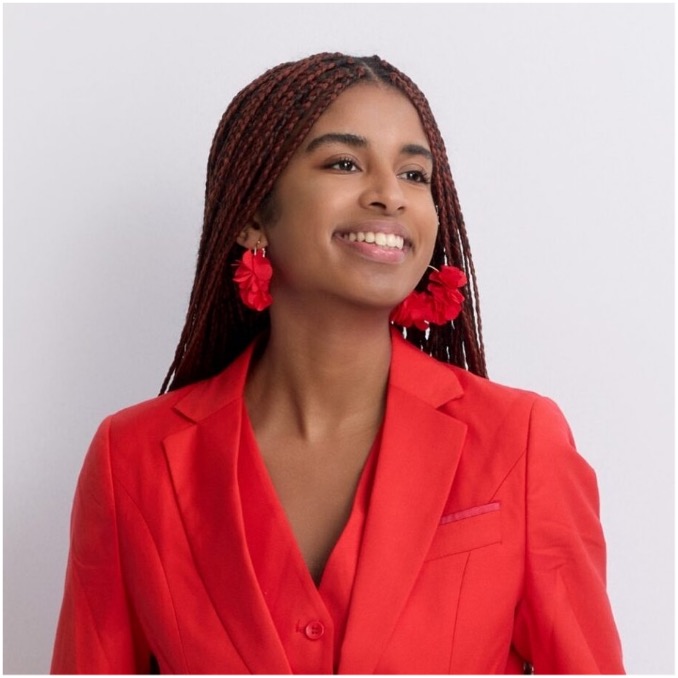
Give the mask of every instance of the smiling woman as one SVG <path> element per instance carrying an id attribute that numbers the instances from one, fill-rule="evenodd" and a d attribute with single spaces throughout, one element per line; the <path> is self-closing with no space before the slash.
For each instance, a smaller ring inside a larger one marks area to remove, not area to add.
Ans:
<path id="1" fill-rule="evenodd" d="M 296 308 L 309 309 L 304 315 L 313 324 L 341 336 L 347 323 L 357 322 L 360 333 L 368 321 L 385 331 L 391 310 L 418 284 L 431 260 L 438 228 L 436 211 L 429 183 L 433 163 L 428 142 L 416 109 L 399 91 L 389 87 L 360 84 L 341 94 L 318 119 L 275 183 L 269 205 L 274 216 L 263 219 L 257 212 L 238 237 L 238 243 L 248 248 L 267 247 L 275 272 L 270 286 L 275 303 L 270 307 L 275 326 L 300 319 Z M 293 327 L 281 334 L 297 344 Z M 370 312 L 364 317 L 354 315 L 361 307 Z"/>
<path id="2" fill-rule="evenodd" d="M 384 673 L 610 673 L 623 671 L 619 641 L 605 590 L 605 552 L 594 472 L 575 451 L 571 433 L 555 404 L 535 394 L 491 383 L 486 376 L 474 266 L 445 148 L 425 97 L 406 76 L 380 58 L 322 54 L 274 67 L 238 94 L 222 118 L 209 157 L 203 235 L 186 323 L 161 396 L 106 418 L 95 437 L 80 476 L 74 506 L 71 551 L 52 671 L 73 673 Z"/>

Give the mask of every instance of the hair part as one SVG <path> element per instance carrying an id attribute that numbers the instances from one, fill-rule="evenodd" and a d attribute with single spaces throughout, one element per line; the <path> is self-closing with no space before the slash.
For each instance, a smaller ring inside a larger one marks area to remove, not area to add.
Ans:
<path id="1" fill-rule="evenodd" d="M 440 224 L 431 264 L 437 268 L 443 265 L 455 265 L 464 271 L 468 280 L 465 301 L 460 314 L 454 322 L 424 330 L 407 329 L 406 339 L 436 359 L 463 367 L 478 375 L 487 376 L 476 277 L 465 227 L 443 140 L 425 96 L 407 76 L 379 57 L 352 57 L 338 53 L 322 53 L 294 62 L 283 63 L 267 71 L 237 94 L 225 112 L 216 131 L 208 159 L 203 229 L 198 252 L 196 271 L 185 323 L 173 360 L 162 386 L 161 393 L 217 374 L 235 359 L 255 337 L 270 328 L 269 311 L 256 312 L 243 305 L 232 277 L 234 264 L 243 251 L 235 240 L 245 224 L 259 211 L 269 219 L 275 212 L 273 192 L 275 182 L 318 118 L 340 94 L 358 83 L 383 83 L 404 93 L 418 112 L 433 154 L 432 196 L 437 207 Z"/>

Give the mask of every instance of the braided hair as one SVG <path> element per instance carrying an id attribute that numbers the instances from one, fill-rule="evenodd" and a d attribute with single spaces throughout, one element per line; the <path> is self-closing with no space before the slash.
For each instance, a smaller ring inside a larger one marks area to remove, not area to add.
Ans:
<path id="1" fill-rule="evenodd" d="M 437 208 L 440 225 L 431 264 L 437 268 L 443 265 L 455 265 L 464 271 L 468 279 L 467 297 L 460 314 L 454 322 L 424 331 L 413 328 L 407 330 L 406 339 L 439 361 L 455 364 L 481 376 L 487 376 L 475 272 L 463 219 L 443 141 L 425 96 L 407 76 L 377 56 L 359 58 L 337 53 L 322 53 L 293 62 L 283 63 L 269 70 L 243 89 L 231 102 L 217 128 L 208 159 L 203 229 L 198 253 L 196 273 L 184 327 L 171 365 L 160 391 L 172 390 L 218 373 L 234 360 L 254 338 L 270 326 L 269 311 L 256 312 L 243 305 L 232 277 L 235 263 L 242 251 L 235 241 L 243 227 L 270 198 L 275 182 L 318 118 L 339 95 L 351 86 L 363 82 L 378 82 L 396 88 L 406 95 L 418 112 L 433 154 L 432 195 Z"/>

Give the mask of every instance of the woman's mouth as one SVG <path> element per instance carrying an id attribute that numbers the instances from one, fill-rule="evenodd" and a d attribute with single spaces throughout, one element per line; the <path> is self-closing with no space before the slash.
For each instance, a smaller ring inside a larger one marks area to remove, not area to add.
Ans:
<path id="1" fill-rule="evenodd" d="M 404 261 L 407 253 L 411 248 L 411 242 L 402 236 L 391 232 L 365 230 L 365 231 L 336 232 L 335 237 L 347 251 L 372 262 L 390 264 L 398 264 Z"/>
<path id="2" fill-rule="evenodd" d="M 398 235 L 391 233 L 364 231 L 360 231 L 340 234 L 340 237 L 351 242 L 373 244 L 377 246 L 402 250 L 405 244 L 404 238 Z"/>

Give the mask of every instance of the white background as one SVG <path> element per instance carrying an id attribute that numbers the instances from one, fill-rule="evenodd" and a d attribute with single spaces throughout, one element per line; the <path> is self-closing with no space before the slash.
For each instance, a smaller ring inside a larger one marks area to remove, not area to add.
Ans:
<path id="1" fill-rule="evenodd" d="M 5 130 L 4 189 L 5 213 L 4 669 L 11 673 L 44 673 L 48 669 L 66 562 L 70 503 L 83 455 L 99 421 L 108 413 L 157 393 L 183 324 L 201 224 L 204 177 L 210 141 L 224 108 L 240 88 L 273 64 L 321 51 L 382 55 L 410 75 L 428 95 L 446 141 L 478 268 L 489 369 L 494 380 L 548 394 L 560 404 L 573 428 L 580 450 L 598 471 L 609 556 L 609 590 L 622 638 L 629 673 L 673 672 L 674 531 L 673 404 L 673 10 L 672 5 L 329 5 L 4 5 Z"/>

